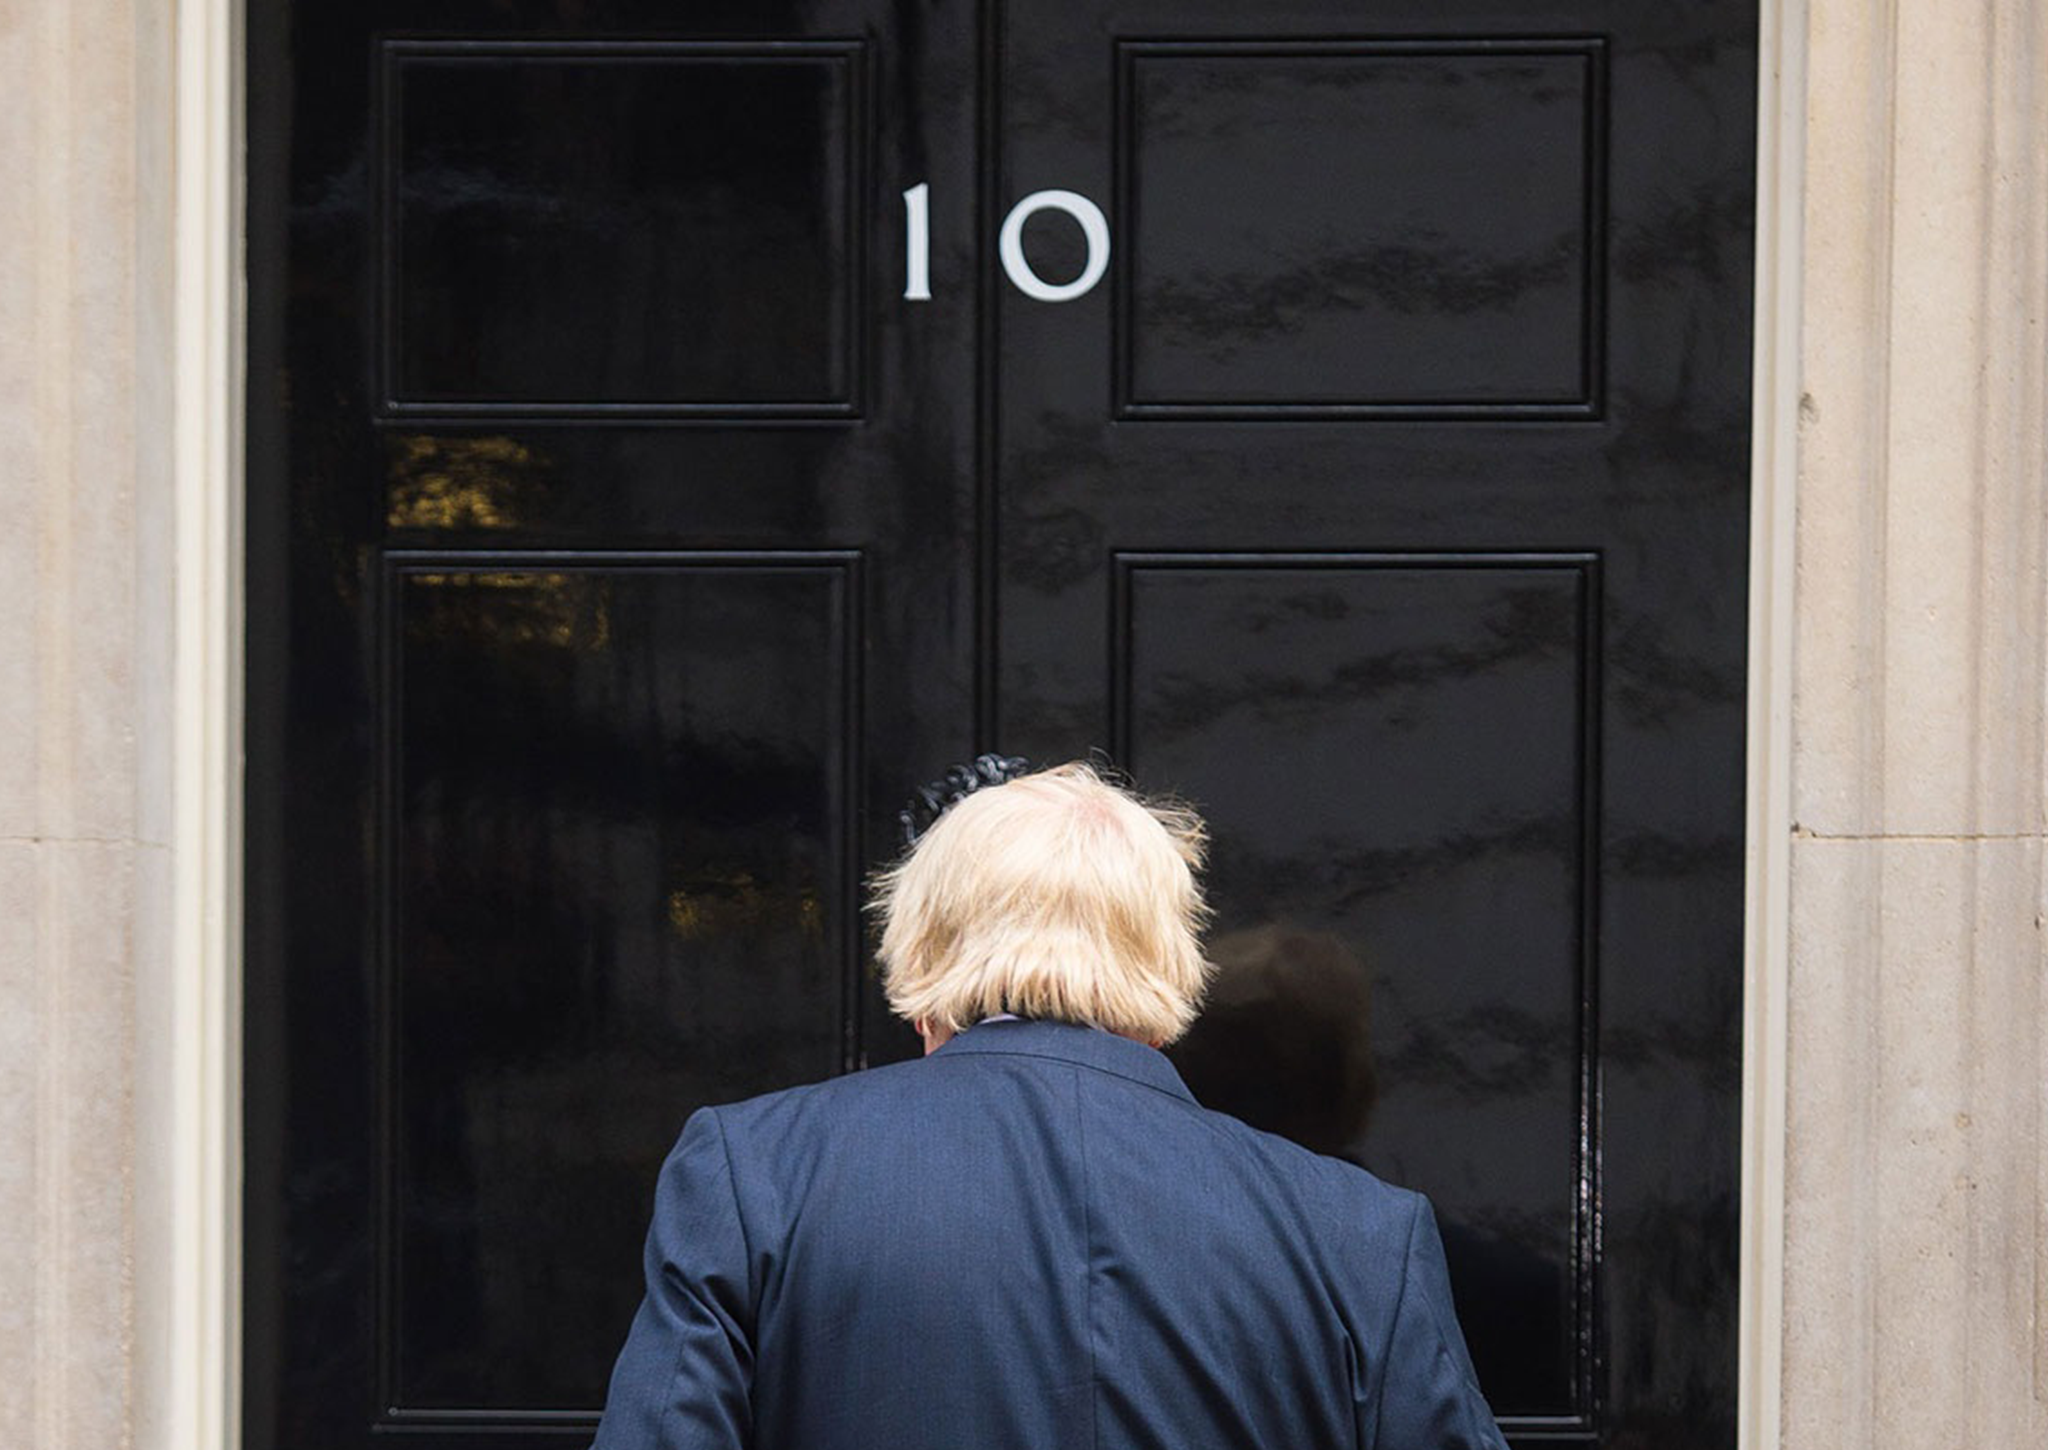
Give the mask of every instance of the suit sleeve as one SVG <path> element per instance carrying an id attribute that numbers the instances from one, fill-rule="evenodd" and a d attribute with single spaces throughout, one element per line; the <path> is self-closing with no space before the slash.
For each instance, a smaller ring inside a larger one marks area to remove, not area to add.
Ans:
<path id="1" fill-rule="evenodd" d="M 1359 1443 L 1382 1450 L 1506 1450 L 1505 1441 L 1480 1389 L 1455 1314 L 1440 1234 L 1428 1201 L 1416 1195 L 1416 1210 L 1407 1249 L 1402 1287 L 1387 1347 L 1375 1421 Z"/>
<path id="2" fill-rule="evenodd" d="M 645 1253 L 646 1293 L 615 1366 L 593 1450 L 741 1450 L 752 1440 L 751 1393 L 754 1327 L 748 1249 L 722 1126 L 714 1109 L 693 1114 L 661 1171 Z"/>

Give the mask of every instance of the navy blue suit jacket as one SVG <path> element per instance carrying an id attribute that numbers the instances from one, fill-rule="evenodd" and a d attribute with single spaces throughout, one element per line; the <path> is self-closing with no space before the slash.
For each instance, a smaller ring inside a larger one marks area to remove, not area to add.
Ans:
<path id="1" fill-rule="evenodd" d="M 1105 1032 L 1044 1022 L 989 1022 L 956 1037 L 930 1057 L 694 1114 L 661 1174 L 646 1255 L 647 1294 L 615 1369 L 597 1450 L 851 1450 L 1124 1450 L 1501 1447 L 1454 1317 L 1438 1232 L 1425 1199 L 1198 1106 L 1160 1052 Z"/>

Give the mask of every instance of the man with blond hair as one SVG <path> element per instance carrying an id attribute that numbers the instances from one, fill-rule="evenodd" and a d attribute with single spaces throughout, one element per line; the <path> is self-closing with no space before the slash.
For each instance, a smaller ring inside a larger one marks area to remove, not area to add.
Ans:
<path id="1" fill-rule="evenodd" d="M 1160 1050 L 1194 1021 L 1208 970 L 1200 948 L 1202 825 L 1190 812 L 1145 803 L 1082 765 L 1067 765 L 974 792 L 946 811 L 877 887 L 883 981 L 891 1006 L 924 1037 L 926 1058 L 693 1114 L 662 1173 L 646 1253 L 647 1294 L 615 1369 L 597 1450 L 841 1450 L 1125 1450 L 1501 1447 L 1453 1314 L 1436 1224 L 1421 1197 L 1198 1106 Z"/>

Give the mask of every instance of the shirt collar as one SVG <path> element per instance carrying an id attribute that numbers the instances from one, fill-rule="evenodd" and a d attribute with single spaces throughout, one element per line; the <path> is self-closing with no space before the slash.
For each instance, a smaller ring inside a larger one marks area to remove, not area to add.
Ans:
<path id="1" fill-rule="evenodd" d="M 1094 1028 L 1058 1022 L 1004 1017 L 986 1020 L 954 1036 L 934 1052 L 934 1056 L 981 1053 L 1032 1056 L 1096 1068 L 1194 1103 L 1195 1099 L 1164 1054 L 1145 1044 Z"/>

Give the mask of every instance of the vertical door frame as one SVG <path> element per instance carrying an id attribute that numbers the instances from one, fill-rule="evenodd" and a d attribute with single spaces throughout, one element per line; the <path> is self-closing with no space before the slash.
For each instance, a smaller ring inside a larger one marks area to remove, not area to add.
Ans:
<path id="1" fill-rule="evenodd" d="M 174 807 L 171 977 L 163 1016 L 140 1027 L 169 1037 L 169 1141 L 142 1146 L 136 1210 L 170 1224 L 170 1263 L 137 1266 L 138 1302 L 171 1347 L 166 1450 L 235 1450 L 240 1445 L 242 825 L 245 232 L 243 0 L 180 0 L 175 17 L 175 456 L 176 608 L 171 727 Z M 1777 1450 L 1781 1399 L 1786 1016 L 1789 965 L 1791 662 L 1805 134 L 1805 35 L 1809 0 L 1760 0 L 1746 804 L 1745 971 L 1738 1447 Z"/>
<path id="2" fill-rule="evenodd" d="M 171 975 L 159 1017 L 140 1021 L 139 1031 L 165 1035 L 167 1143 L 139 1145 L 135 1217 L 167 1223 L 168 1263 L 136 1263 L 138 1332 L 160 1337 L 168 1382 L 157 1432 L 163 1450 L 232 1450 L 241 1442 L 242 920 L 243 599 L 245 226 L 242 0 L 178 0 L 169 36 L 173 82 L 172 194 L 175 300 L 172 328 L 174 609 L 171 679 Z"/>
<path id="3" fill-rule="evenodd" d="M 1808 0 L 1759 0 L 1757 126 L 1746 752 L 1744 954 L 1744 1035 L 1741 1116 L 1741 1225 L 1738 1345 L 1738 1445 L 1741 1450 L 1779 1450 L 1782 1401 L 1788 1014 L 1792 821 L 1791 788 L 1795 557 L 1806 130 L 1805 99 Z"/>

